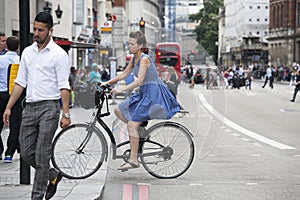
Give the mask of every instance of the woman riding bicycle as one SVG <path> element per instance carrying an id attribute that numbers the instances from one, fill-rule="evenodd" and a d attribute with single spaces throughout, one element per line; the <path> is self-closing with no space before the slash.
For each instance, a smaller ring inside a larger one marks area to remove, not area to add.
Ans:
<path id="1" fill-rule="evenodd" d="M 118 170 L 125 171 L 129 169 L 138 168 L 139 166 L 138 158 L 139 132 L 138 134 L 139 127 L 149 120 L 154 119 L 171 119 L 176 113 L 180 111 L 180 107 L 175 98 L 163 82 L 159 79 L 154 62 L 152 60 L 148 55 L 143 53 L 143 48 L 146 48 L 146 39 L 144 33 L 140 31 L 135 32 L 131 32 L 129 36 L 129 50 L 134 56 L 130 61 L 123 73 L 106 82 L 102 83 L 102 86 L 115 83 L 126 78 L 132 71 L 136 77 L 135 81 L 128 85 L 112 89 L 111 93 L 115 94 L 135 89 L 139 86 L 139 90 L 119 104 L 115 111 L 116 116 L 121 120 L 126 123 L 129 135 L 130 145 L 130 157 L 127 164 L 126 162 L 118 168 Z"/>

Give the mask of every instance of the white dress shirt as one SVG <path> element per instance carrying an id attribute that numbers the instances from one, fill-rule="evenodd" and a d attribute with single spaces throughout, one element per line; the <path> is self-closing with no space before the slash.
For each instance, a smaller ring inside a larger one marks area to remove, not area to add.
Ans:
<path id="1" fill-rule="evenodd" d="M 17 77 L 15 81 L 18 84 L 23 87 L 27 87 L 26 94 L 26 102 L 36 102 L 46 100 L 58 100 L 60 97 L 60 89 L 70 89 L 68 80 L 69 74 L 69 63 L 68 54 L 51 39 L 47 46 L 39 52 L 38 49 L 37 43 L 35 42 L 30 46 L 24 49 L 23 53 L 22 53 L 20 65 Z"/>
<path id="2" fill-rule="evenodd" d="M 266 75 L 269 79 L 272 75 L 272 70 L 269 66 L 266 71 Z"/>

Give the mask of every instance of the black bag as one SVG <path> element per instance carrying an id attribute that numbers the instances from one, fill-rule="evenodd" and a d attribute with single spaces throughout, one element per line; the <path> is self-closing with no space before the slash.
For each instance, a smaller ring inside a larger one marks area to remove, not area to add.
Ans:
<path id="1" fill-rule="evenodd" d="M 99 94 L 95 93 L 95 88 L 84 82 L 78 82 L 74 87 L 74 92 L 75 98 L 81 107 L 85 109 L 90 109 L 94 107 L 96 104 L 96 107 L 99 103 Z"/>

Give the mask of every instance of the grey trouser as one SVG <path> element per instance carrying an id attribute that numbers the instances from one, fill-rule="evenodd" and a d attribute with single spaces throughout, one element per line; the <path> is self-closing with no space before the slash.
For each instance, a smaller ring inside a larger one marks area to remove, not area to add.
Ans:
<path id="1" fill-rule="evenodd" d="M 35 174 L 33 186 L 32 191 L 32 200 L 42 200 L 44 196 L 47 189 L 48 180 L 52 180 L 56 177 L 58 172 L 54 169 L 50 169 L 50 164 L 51 150 L 52 140 L 56 131 L 58 124 L 60 113 L 60 108 L 58 100 L 48 100 L 32 103 L 26 103 L 26 106 L 22 114 L 22 119 L 19 138 L 20 146 L 21 157 L 31 166 L 35 169 Z"/>

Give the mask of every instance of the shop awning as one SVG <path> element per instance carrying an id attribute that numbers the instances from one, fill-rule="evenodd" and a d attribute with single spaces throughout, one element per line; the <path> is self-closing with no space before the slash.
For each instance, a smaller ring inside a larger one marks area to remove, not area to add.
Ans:
<path id="1" fill-rule="evenodd" d="M 55 40 L 57 41 L 53 41 L 60 46 L 67 46 L 72 44 L 72 42 L 68 40 Z"/>
<path id="2" fill-rule="evenodd" d="M 55 40 L 54 42 L 60 46 L 64 47 L 75 48 L 87 48 L 85 49 L 96 48 L 97 46 L 97 44 L 83 43 L 70 41 L 68 40 Z"/>
<path id="3" fill-rule="evenodd" d="M 88 48 L 86 49 L 92 48 L 96 48 L 97 46 L 97 44 L 85 43 L 76 42 L 72 42 L 71 47 L 72 48 Z"/>

